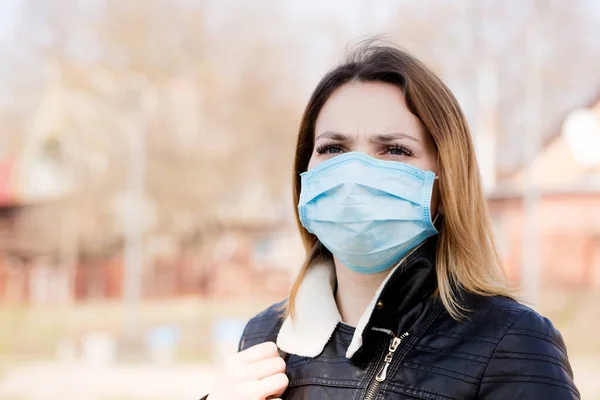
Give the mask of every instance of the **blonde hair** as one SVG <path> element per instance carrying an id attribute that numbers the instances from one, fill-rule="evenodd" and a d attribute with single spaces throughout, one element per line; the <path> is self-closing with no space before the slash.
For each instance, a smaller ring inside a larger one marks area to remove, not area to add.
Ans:
<path id="1" fill-rule="evenodd" d="M 494 242 L 473 144 L 466 120 L 457 101 L 445 84 L 419 60 L 404 51 L 392 46 L 367 43 L 353 52 L 346 62 L 327 73 L 314 90 L 303 115 L 299 130 L 294 164 L 293 187 L 294 206 L 298 227 L 306 250 L 307 256 L 291 290 L 285 310 L 293 319 L 296 293 L 308 267 L 320 259 L 332 256 L 314 235 L 308 232 L 299 222 L 297 208 L 301 187 L 300 173 L 306 171 L 313 151 L 315 122 L 322 107 L 334 91 L 348 82 L 383 82 L 396 85 L 404 92 L 409 110 L 420 119 L 436 145 L 438 156 L 439 191 L 444 211 L 444 221 L 439 236 L 436 258 L 436 270 L 439 296 L 445 308 L 452 317 L 458 320 L 466 315 L 468 308 L 461 301 L 460 293 L 464 291 L 484 296 L 509 295 L 509 291 Z"/>

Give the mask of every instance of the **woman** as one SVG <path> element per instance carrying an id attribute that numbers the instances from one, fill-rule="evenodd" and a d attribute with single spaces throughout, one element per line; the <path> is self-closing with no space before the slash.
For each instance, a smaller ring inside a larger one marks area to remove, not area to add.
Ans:
<path id="1" fill-rule="evenodd" d="M 347 62 L 328 73 L 319 83 L 306 108 L 299 131 L 294 168 L 294 197 L 300 232 L 308 254 L 287 301 L 272 306 L 249 321 L 240 343 L 239 351 L 221 371 L 209 400 L 258 399 L 579 399 L 561 335 L 548 320 L 509 297 L 493 240 L 471 137 L 463 113 L 449 89 L 423 64 L 398 48 L 369 44 L 356 51 Z"/>

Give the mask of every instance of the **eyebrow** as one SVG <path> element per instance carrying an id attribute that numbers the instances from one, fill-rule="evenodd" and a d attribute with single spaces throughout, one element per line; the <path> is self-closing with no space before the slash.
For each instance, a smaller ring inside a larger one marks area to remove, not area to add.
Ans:
<path id="1" fill-rule="evenodd" d="M 351 136 L 346 134 L 330 131 L 326 131 L 316 136 L 315 141 L 321 138 L 325 138 L 340 142 L 344 142 L 351 141 L 353 140 Z"/>
<path id="2" fill-rule="evenodd" d="M 407 139 L 419 142 L 419 140 L 413 136 L 402 132 L 397 133 L 383 134 L 378 134 L 369 139 L 370 142 L 383 143 L 388 143 L 395 140 L 402 139 Z M 349 135 L 337 132 L 330 131 L 326 131 L 316 136 L 315 141 L 321 138 L 325 139 L 329 139 L 340 142 L 344 142 L 353 141 L 354 139 Z"/>
<path id="3" fill-rule="evenodd" d="M 379 134 L 374 136 L 369 140 L 372 142 L 383 143 L 387 143 L 395 140 L 402 139 L 407 139 L 419 142 L 419 139 L 415 138 L 415 137 L 408 134 L 401 132 L 397 132 L 399 133 L 383 134 Z"/>

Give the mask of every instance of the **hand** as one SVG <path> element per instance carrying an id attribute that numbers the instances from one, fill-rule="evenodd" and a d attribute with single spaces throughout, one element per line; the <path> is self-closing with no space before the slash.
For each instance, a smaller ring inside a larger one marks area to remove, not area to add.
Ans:
<path id="1" fill-rule="evenodd" d="M 274 342 L 265 342 L 249 348 L 230 357 L 226 362 L 224 366 L 217 374 L 214 389 L 206 400 L 279 400 L 290 382 L 285 374 L 286 363 L 279 355 L 277 347 Z"/>

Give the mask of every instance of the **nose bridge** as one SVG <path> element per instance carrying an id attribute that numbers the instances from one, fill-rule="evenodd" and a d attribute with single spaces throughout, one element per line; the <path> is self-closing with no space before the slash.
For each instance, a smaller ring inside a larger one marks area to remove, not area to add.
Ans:
<path id="1" fill-rule="evenodd" d="M 369 178 L 369 175 L 372 175 L 373 171 L 369 169 L 369 167 L 365 165 L 363 161 L 358 159 L 353 159 L 346 165 L 344 173 L 344 190 L 354 190 L 356 182 L 361 182 Z"/>
<path id="2" fill-rule="evenodd" d="M 352 141 L 348 144 L 349 148 L 348 151 L 355 152 L 360 152 L 375 158 L 377 154 L 376 147 L 374 143 L 370 139 L 370 135 L 366 129 L 362 129 L 352 134 L 351 133 Z"/>

